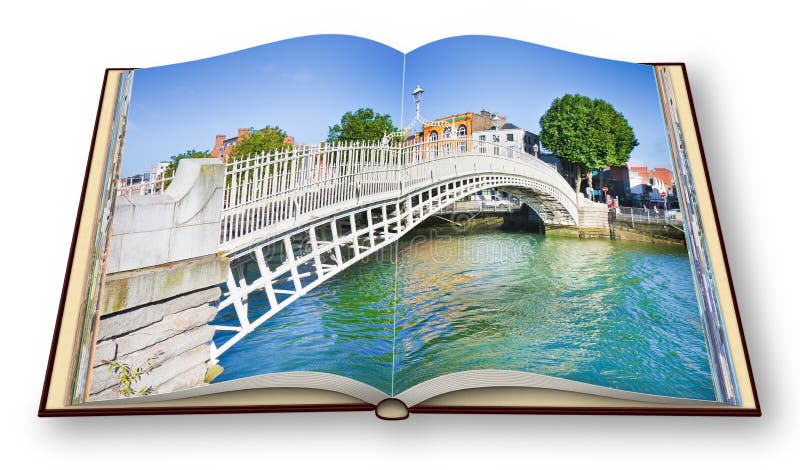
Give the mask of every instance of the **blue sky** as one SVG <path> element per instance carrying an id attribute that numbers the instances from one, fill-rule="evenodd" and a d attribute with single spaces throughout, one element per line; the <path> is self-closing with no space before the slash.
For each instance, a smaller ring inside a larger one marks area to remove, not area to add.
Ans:
<path id="1" fill-rule="evenodd" d="M 538 134 L 539 120 L 555 98 L 576 93 L 607 101 L 628 119 L 640 144 L 631 154 L 631 161 L 649 166 L 671 167 L 667 137 L 653 69 L 649 66 L 589 57 L 515 40 L 486 36 L 463 36 L 437 41 L 410 52 L 406 58 L 406 89 L 410 92 L 418 83 L 424 88 L 422 116 L 429 120 L 455 113 L 469 111 L 478 112 L 483 108 L 507 117 L 507 121 Z M 414 99 L 407 93 L 405 99 L 406 121 L 413 119 Z"/>
<path id="2" fill-rule="evenodd" d="M 189 149 L 211 150 L 216 134 L 235 136 L 238 128 L 262 128 L 267 125 L 278 125 L 300 143 L 317 143 L 327 138 L 328 126 L 338 122 L 345 112 L 363 107 L 371 107 L 377 111 L 390 114 L 396 123 L 400 118 L 403 54 L 377 42 L 348 36 L 327 35 L 296 38 L 202 60 L 135 71 L 121 174 L 127 175 L 148 170 L 152 164 Z"/>
<path id="3" fill-rule="evenodd" d="M 629 120 L 639 141 L 630 160 L 650 166 L 669 166 L 669 153 L 654 76 L 651 67 L 588 57 L 519 41 L 485 36 L 463 36 L 438 41 L 410 52 L 405 59 L 405 81 L 403 85 L 403 54 L 380 43 L 350 36 L 324 35 L 291 39 L 203 60 L 136 70 L 121 174 L 128 175 L 148 170 L 151 164 L 189 149 L 211 150 L 216 134 L 234 135 L 239 127 L 281 126 L 300 143 L 316 143 L 326 139 L 328 126 L 339 121 L 343 113 L 365 106 L 390 115 L 398 128 L 412 120 L 414 104 L 409 92 L 419 83 L 425 90 L 421 112 L 426 119 L 485 108 L 506 116 L 511 123 L 538 133 L 538 120 L 555 98 L 571 92 L 607 100 Z"/>

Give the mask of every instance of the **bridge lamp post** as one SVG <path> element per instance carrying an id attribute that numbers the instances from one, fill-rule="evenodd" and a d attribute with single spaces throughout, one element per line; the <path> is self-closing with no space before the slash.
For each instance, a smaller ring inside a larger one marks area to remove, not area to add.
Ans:
<path id="1" fill-rule="evenodd" d="M 421 98 L 424 92 L 424 90 L 418 85 L 411 93 L 415 102 L 415 117 L 414 121 L 417 122 L 417 121 L 422 122 L 421 113 Z"/>

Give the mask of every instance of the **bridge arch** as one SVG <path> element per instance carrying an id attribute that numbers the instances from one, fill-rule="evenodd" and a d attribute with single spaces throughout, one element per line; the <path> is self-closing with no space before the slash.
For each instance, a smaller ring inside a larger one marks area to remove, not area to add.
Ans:
<path id="1" fill-rule="evenodd" d="M 255 157 L 249 162 L 233 162 L 228 169 L 230 182 L 222 218 L 221 245 L 231 259 L 226 291 L 218 310 L 233 308 L 239 325 L 216 327 L 233 333 L 222 344 L 212 346 L 211 359 L 215 360 L 250 332 L 314 288 L 355 263 L 399 239 L 410 230 L 448 205 L 482 190 L 495 188 L 521 195 L 546 223 L 552 225 L 578 225 L 578 208 L 574 190 L 554 169 L 530 155 L 487 149 L 491 143 L 452 139 L 395 148 L 364 145 L 334 146 L 328 156 L 322 148 L 315 152 L 275 158 Z M 269 304 L 265 311 L 249 312 L 248 296 L 262 290 Z M 258 185 L 269 187 L 269 191 L 259 192 Z"/>

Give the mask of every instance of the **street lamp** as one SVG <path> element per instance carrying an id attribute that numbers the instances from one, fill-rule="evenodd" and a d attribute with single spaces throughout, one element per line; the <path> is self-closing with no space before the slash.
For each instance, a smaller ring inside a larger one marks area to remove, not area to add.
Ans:
<path id="1" fill-rule="evenodd" d="M 416 110 L 415 115 L 415 121 L 417 120 L 421 121 L 420 111 L 421 107 L 421 98 L 424 92 L 424 90 L 418 85 L 411 93 L 414 99 L 415 103 Z"/>

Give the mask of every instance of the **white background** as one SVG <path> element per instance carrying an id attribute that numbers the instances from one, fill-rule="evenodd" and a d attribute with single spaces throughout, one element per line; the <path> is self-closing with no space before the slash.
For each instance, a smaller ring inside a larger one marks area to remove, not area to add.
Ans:
<path id="1" fill-rule="evenodd" d="M 303 466 L 450 467 L 451 460 L 479 468 L 525 465 L 604 467 L 633 466 L 649 468 L 726 464 L 731 467 L 797 464 L 798 418 L 797 393 L 800 271 L 794 232 L 798 218 L 798 124 L 797 15 L 770 1 L 708 5 L 700 1 L 646 2 L 480 2 L 454 1 L 345 4 L 340 1 L 237 4 L 231 1 L 170 3 L 115 0 L 80 6 L 76 3 L 4 2 L 0 10 L 0 138 L 2 161 L 2 310 L 0 427 L 3 467 L 44 463 L 64 468 L 143 468 L 245 465 L 250 468 Z M 45 419 L 35 418 L 104 68 L 109 67 L 148 67 L 211 56 L 290 37 L 318 33 L 343 33 L 368 37 L 405 51 L 442 37 L 463 34 L 496 34 L 592 55 L 630 61 L 684 61 L 687 65 L 764 417 L 752 418 L 419 415 L 403 422 L 383 422 L 368 413 L 335 413 Z"/>

